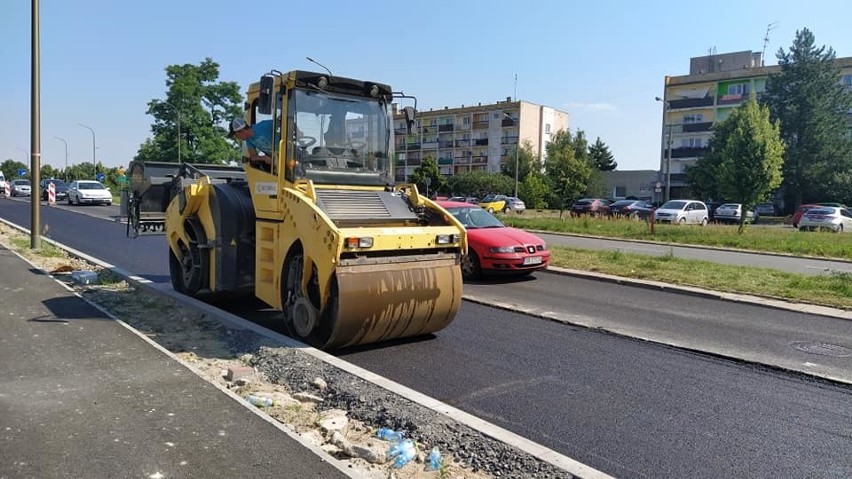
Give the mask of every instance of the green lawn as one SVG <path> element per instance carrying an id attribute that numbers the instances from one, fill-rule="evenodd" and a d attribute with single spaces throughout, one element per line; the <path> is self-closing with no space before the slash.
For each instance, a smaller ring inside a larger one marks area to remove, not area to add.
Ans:
<path id="1" fill-rule="evenodd" d="M 698 245 L 829 258 L 847 259 L 852 260 L 852 233 L 837 234 L 825 232 L 800 232 L 790 227 L 770 226 L 749 226 L 742 234 L 738 234 L 736 225 L 681 226 L 656 224 L 653 231 L 647 222 L 621 219 L 583 217 L 577 218 L 566 216 L 562 219 L 555 217 L 524 215 L 500 215 L 500 219 L 507 225 L 529 230 L 560 232 L 604 237 L 651 241 L 689 245 Z"/>

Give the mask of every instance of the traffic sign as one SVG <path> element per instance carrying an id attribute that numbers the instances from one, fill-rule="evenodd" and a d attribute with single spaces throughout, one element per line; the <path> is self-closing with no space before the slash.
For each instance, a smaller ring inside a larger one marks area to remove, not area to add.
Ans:
<path id="1" fill-rule="evenodd" d="M 18 171 L 18 176 L 25 177 L 27 172 L 25 168 L 19 168 Z"/>
<path id="2" fill-rule="evenodd" d="M 104 173 L 102 173 L 98 172 L 100 173 L 96 173 L 96 180 L 98 181 L 102 181 L 106 178 L 105 177 Z"/>

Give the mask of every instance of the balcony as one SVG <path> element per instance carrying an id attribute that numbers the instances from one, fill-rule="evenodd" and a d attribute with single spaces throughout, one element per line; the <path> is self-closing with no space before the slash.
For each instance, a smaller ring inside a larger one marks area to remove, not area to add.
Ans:
<path id="1" fill-rule="evenodd" d="M 679 147 L 677 148 L 672 148 L 671 153 L 671 158 L 687 158 L 700 157 L 708 153 L 711 150 L 707 147 Z"/>
<path id="2" fill-rule="evenodd" d="M 506 145 L 513 145 L 518 143 L 518 138 L 516 137 L 505 137 L 501 138 L 501 144 Z"/>
<path id="3" fill-rule="evenodd" d="M 453 158 L 451 157 L 441 157 L 437 159 L 437 164 L 440 165 L 449 165 L 453 164 Z"/>
<path id="4" fill-rule="evenodd" d="M 467 165 L 471 163 L 471 157 L 465 156 L 456 156 L 454 159 L 454 164 Z"/>
<path id="5" fill-rule="evenodd" d="M 710 131 L 713 124 L 712 122 L 702 122 L 700 123 L 686 123 L 682 125 L 682 132 L 701 132 Z M 673 131 L 673 133 L 677 133 L 677 131 Z"/>
<path id="6" fill-rule="evenodd" d="M 688 108 L 697 107 L 710 106 L 714 105 L 715 98 L 712 96 L 707 96 L 703 98 L 691 98 L 675 100 L 668 101 L 670 110 Z"/>
<path id="7" fill-rule="evenodd" d="M 402 127 L 400 128 L 396 128 L 394 129 L 394 133 L 397 135 L 403 135 L 407 134 L 407 129 L 406 127 Z"/>
<path id="8" fill-rule="evenodd" d="M 455 125 L 451 124 L 443 124 L 438 126 L 438 131 L 441 132 L 449 132 L 453 131 Z"/>
<path id="9" fill-rule="evenodd" d="M 463 139 L 461 140 L 455 140 L 455 147 L 465 147 L 470 146 L 470 140 L 468 139 Z"/>
<path id="10" fill-rule="evenodd" d="M 421 165 L 421 161 L 420 158 L 412 158 L 406 160 L 406 165 L 409 166 L 417 166 Z"/>
<path id="11" fill-rule="evenodd" d="M 473 122 L 473 129 L 487 129 L 489 125 L 489 123 L 486 119 L 485 121 L 477 121 Z"/>
<path id="12" fill-rule="evenodd" d="M 487 166 L 488 160 L 486 156 L 485 156 L 476 156 L 472 157 L 472 164 L 486 164 Z"/>
<path id="13" fill-rule="evenodd" d="M 473 145 L 476 146 L 487 146 L 488 144 L 488 139 L 486 138 L 484 139 L 476 139 L 472 141 L 474 142 Z"/>
<path id="14" fill-rule="evenodd" d="M 744 94 L 728 94 L 718 97 L 717 105 L 730 105 L 739 104 L 743 102 L 747 101 L 750 95 L 748 92 Z"/>
<path id="15" fill-rule="evenodd" d="M 438 147 L 438 142 L 436 141 L 423 141 L 421 145 L 421 149 L 437 149 Z"/>
<path id="16" fill-rule="evenodd" d="M 513 119 L 504 118 L 501 123 L 502 127 L 512 127 L 517 126 L 517 121 Z"/>
<path id="17" fill-rule="evenodd" d="M 419 150 L 421 146 L 419 142 L 417 143 L 409 143 L 407 144 L 405 149 L 408 150 Z"/>
<path id="18" fill-rule="evenodd" d="M 439 148 L 453 148 L 454 144 L 452 140 L 448 141 L 444 140 L 438 142 Z"/>

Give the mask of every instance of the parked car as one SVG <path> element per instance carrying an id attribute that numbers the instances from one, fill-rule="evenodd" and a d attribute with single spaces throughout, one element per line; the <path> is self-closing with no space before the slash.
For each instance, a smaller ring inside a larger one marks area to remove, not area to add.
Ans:
<path id="1" fill-rule="evenodd" d="M 6 180 L 4 175 L 2 171 L 0 171 L 0 194 L 6 195 L 5 194 Z"/>
<path id="2" fill-rule="evenodd" d="M 664 222 L 680 224 L 698 224 L 705 226 L 709 221 L 708 210 L 704 202 L 693 200 L 672 200 L 665 203 L 655 210 L 654 217 L 656 222 L 664 223 Z"/>
<path id="3" fill-rule="evenodd" d="M 772 203 L 762 203 L 755 206 L 754 211 L 757 215 L 762 216 L 779 216 L 779 209 Z"/>
<path id="4" fill-rule="evenodd" d="M 69 185 L 60 179 L 42 179 L 40 182 L 40 189 L 41 193 L 40 196 L 42 201 L 48 201 L 48 186 L 51 182 L 54 184 L 55 198 L 56 201 L 67 200 Z"/>
<path id="5" fill-rule="evenodd" d="M 525 210 L 525 203 L 517 197 L 509 197 L 505 206 L 504 207 L 503 212 L 506 213 L 514 212 L 519 213 L 523 213 Z"/>
<path id="6" fill-rule="evenodd" d="M 797 228 L 800 220 L 804 213 L 810 209 L 819 206 L 815 204 L 804 204 L 799 206 L 793 215 L 791 221 L 793 228 Z"/>
<path id="7" fill-rule="evenodd" d="M 852 232 L 852 210 L 847 208 L 818 206 L 807 210 L 802 216 L 798 224 L 799 231 L 819 230 L 826 229 L 839 233 L 844 232 Z"/>
<path id="8" fill-rule="evenodd" d="M 484 198 L 483 198 L 479 204 L 479 206 L 485 210 L 490 213 L 498 212 L 499 211 L 503 211 L 506 206 L 509 197 L 505 195 L 497 194 L 499 195 L 488 195 Z"/>
<path id="9" fill-rule="evenodd" d="M 475 204 L 478 204 L 479 202 L 478 198 L 474 197 L 458 196 L 454 196 L 449 198 L 445 201 L 459 202 Z"/>
<path id="10" fill-rule="evenodd" d="M 448 202 L 438 203 L 463 224 L 467 231 L 468 253 L 462 260 L 462 274 L 465 279 L 475 279 L 487 274 L 525 275 L 548 268 L 551 255 L 544 241 L 540 237 L 522 230 L 506 226 L 490 213 L 478 206 L 462 202 Z"/>
<path id="11" fill-rule="evenodd" d="M 742 216 L 742 204 L 738 203 L 726 203 L 721 205 L 715 210 L 714 219 L 719 222 L 734 223 L 739 223 Z M 748 223 L 756 223 L 759 217 L 753 210 L 747 210 L 745 222 Z"/>
<path id="12" fill-rule="evenodd" d="M 639 200 L 619 200 L 609 205 L 610 214 L 613 216 L 627 217 L 633 219 L 647 219 L 653 213 L 654 209 L 653 204 L 647 201 Z"/>
<path id="13" fill-rule="evenodd" d="M 604 199 L 594 198 L 584 198 L 576 201 L 571 207 L 571 211 L 573 214 L 580 215 L 588 214 L 594 216 L 599 216 L 608 215 L 610 210 L 608 201 Z"/>
<path id="14" fill-rule="evenodd" d="M 98 181 L 90 180 L 76 180 L 69 185 L 67 196 L 67 201 L 69 205 L 96 204 L 111 205 L 112 201 L 112 194 L 108 188 Z"/>
<path id="15" fill-rule="evenodd" d="M 10 186 L 10 196 L 14 197 L 19 196 L 31 196 L 31 185 L 29 180 L 17 179 L 19 180 L 12 180 Z"/>

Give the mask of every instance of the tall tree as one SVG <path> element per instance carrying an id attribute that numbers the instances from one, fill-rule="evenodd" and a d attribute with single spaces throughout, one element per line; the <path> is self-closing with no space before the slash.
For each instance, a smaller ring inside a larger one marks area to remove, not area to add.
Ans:
<path id="1" fill-rule="evenodd" d="M 147 113 L 155 118 L 151 128 L 154 137 L 145 140 L 134 159 L 149 161 L 177 161 L 179 148 L 182 161 L 197 163 L 224 163 L 239 156 L 239 146 L 227 138 L 227 127 L 222 125 L 232 118 L 242 114 L 242 97 L 237 82 L 219 82 L 219 64 L 208 58 L 198 64 L 171 65 L 166 68 L 166 99 L 153 99 L 148 102 Z M 178 123 L 180 132 L 178 136 Z"/>
<path id="2" fill-rule="evenodd" d="M 607 145 L 602 141 L 600 137 L 597 137 L 596 142 L 589 147 L 589 154 L 590 160 L 596 169 L 600 171 L 611 171 L 617 169 L 617 163 L 614 158 Z"/>
<path id="3" fill-rule="evenodd" d="M 527 139 L 519 150 L 513 149 L 509 154 L 510 160 L 505 163 L 501 164 L 501 173 L 509 177 L 514 181 L 515 175 L 515 161 L 517 158 L 518 168 L 518 180 L 521 184 L 527 176 L 533 171 L 533 166 L 537 158 L 533 150 L 532 144 Z"/>
<path id="4" fill-rule="evenodd" d="M 495 174 L 482 170 L 473 171 L 457 174 L 449 178 L 449 188 L 452 194 L 457 195 L 469 195 L 481 198 L 488 194 L 493 193 L 507 194 L 512 191 L 514 180 L 505 175 Z"/>
<path id="5" fill-rule="evenodd" d="M 11 159 L 6 159 L 0 166 L 0 171 L 2 171 L 7 181 L 18 178 L 18 171 L 22 169 L 26 170 L 26 177 L 29 178 L 29 167 L 20 161 L 16 161 Z"/>
<path id="6" fill-rule="evenodd" d="M 769 77 L 763 101 L 769 108 L 773 120 L 780 120 L 780 132 L 786 146 L 783 171 L 784 177 L 783 188 L 789 209 L 794 208 L 804 201 L 832 200 L 836 201 L 844 198 L 833 198 L 829 195 L 852 190 L 852 177 L 848 173 L 852 167 L 852 156 L 848 134 L 847 113 L 852 107 L 852 94 L 840 84 L 840 71 L 835 63 L 835 53 L 832 48 L 816 47 L 814 36 L 808 29 L 799 30 L 789 52 L 779 49 L 777 56 L 781 72 Z"/>
<path id="7" fill-rule="evenodd" d="M 560 209 L 560 218 L 566 206 L 572 203 L 586 193 L 593 170 L 587 158 L 577 158 L 578 142 L 582 143 L 586 140 L 580 135 L 576 140 L 567 130 L 560 130 L 546 147 L 547 151 L 546 174 L 551 187 L 551 195 L 549 199 L 550 207 Z M 588 151 L 586 146 L 581 151 Z"/>
<path id="8" fill-rule="evenodd" d="M 766 198 L 767 195 L 781 184 L 784 146 L 781 140 L 778 123 L 771 122 L 768 106 L 759 106 L 753 98 L 733 111 L 727 119 L 715 126 L 709 154 L 700 161 L 707 161 L 713 164 L 719 192 L 727 199 L 742 204 L 739 233 L 743 231 L 747 210 Z"/>
<path id="9" fill-rule="evenodd" d="M 409 182 L 415 184 L 419 193 L 430 196 L 434 196 L 439 192 L 443 192 L 447 190 L 448 183 L 446 177 L 441 174 L 436 159 L 430 155 L 423 158 L 420 166 L 415 169 L 409 177 Z M 427 185 L 427 178 L 429 179 Z"/>

